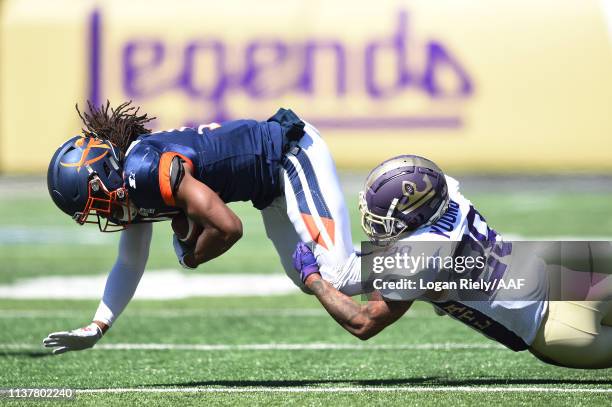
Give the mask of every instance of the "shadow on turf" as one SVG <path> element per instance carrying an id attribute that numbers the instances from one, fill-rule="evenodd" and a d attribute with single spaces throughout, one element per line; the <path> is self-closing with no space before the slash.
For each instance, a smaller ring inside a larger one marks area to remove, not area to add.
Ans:
<path id="1" fill-rule="evenodd" d="M 227 380 L 193 381 L 181 383 L 167 383 L 148 385 L 152 387 L 169 386 L 185 387 L 212 386 L 237 387 L 300 387 L 312 385 L 341 384 L 347 384 L 365 386 L 422 385 L 453 386 L 488 385 L 540 385 L 571 384 L 594 385 L 609 384 L 610 380 L 605 380 L 549 379 L 495 379 L 479 378 L 460 380 L 447 380 L 437 377 L 426 377 L 424 378 L 387 379 L 353 380 L 330 379 L 316 380 Z"/>
<path id="2" fill-rule="evenodd" d="M 1 351 L 0 354 L 0 358 L 5 357 L 22 357 L 39 358 L 43 357 L 52 356 L 52 352 L 44 351 Z"/>

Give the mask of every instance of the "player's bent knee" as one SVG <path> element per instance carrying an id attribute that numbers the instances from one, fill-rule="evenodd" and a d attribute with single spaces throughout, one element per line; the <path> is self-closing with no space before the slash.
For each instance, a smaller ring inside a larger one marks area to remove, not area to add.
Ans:
<path id="1" fill-rule="evenodd" d="M 569 336 L 546 342 L 535 343 L 530 350 L 532 354 L 544 362 L 554 365 L 571 368 L 588 369 L 602 369 L 612 367 L 612 349 L 608 335 L 612 335 L 612 328 L 607 332 L 603 332 L 597 335 L 585 334 L 582 336 Z"/>

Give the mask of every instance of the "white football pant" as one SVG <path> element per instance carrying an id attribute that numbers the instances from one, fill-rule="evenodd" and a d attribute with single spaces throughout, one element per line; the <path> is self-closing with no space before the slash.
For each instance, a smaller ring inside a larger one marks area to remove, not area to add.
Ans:
<path id="1" fill-rule="evenodd" d="M 272 204 L 261 211 L 267 235 L 274 244 L 286 273 L 299 288 L 305 289 L 292 265 L 292 255 L 298 242 L 302 241 L 309 244 L 317 259 L 322 277 L 343 292 L 347 285 L 347 281 L 342 281 L 342 270 L 349 257 L 354 253 L 348 213 L 337 175 L 335 165 L 327 146 L 316 129 L 311 124 L 306 124 L 304 137 L 284 155 L 281 178 L 283 194 L 275 199 Z"/>

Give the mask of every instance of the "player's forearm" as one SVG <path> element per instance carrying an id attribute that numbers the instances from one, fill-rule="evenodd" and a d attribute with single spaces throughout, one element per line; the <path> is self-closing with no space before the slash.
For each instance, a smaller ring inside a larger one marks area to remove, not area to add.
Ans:
<path id="1" fill-rule="evenodd" d="M 237 241 L 242 237 L 242 223 L 238 217 L 222 200 L 219 195 L 191 175 L 191 171 L 187 169 L 185 174 L 175 194 L 176 204 L 189 218 L 204 228 L 196 243 L 193 253 L 187 254 L 183 257 L 184 265 L 191 268 L 215 258 L 224 253 Z"/>
<path id="2" fill-rule="evenodd" d="M 227 233 L 211 227 L 206 227 L 196 242 L 195 250 L 191 253 L 185 256 L 185 262 L 189 265 L 193 267 L 213 259 L 224 253 L 232 247 L 242 236 L 241 227 L 239 232 L 231 233 Z"/>
<path id="3" fill-rule="evenodd" d="M 93 319 L 96 324 L 104 324 L 109 327 L 124 310 L 132 298 L 137 288 L 146 266 L 152 234 L 152 224 L 137 224 L 122 232 L 119 247 L 117 258 L 113 267 L 107 278 L 103 296 Z"/>
<path id="4" fill-rule="evenodd" d="M 306 280 L 305 284 L 310 289 L 330 315 L 347 331 L 361 339 L 367 339 L 379 331 L 374 332 L 372 322 L 368 316 L 366 311 L 366 307 L 359 304 L 349 297 L 337 290 L 328 282 L 322 279 L 320 274 L 316 273 L 309 276 Z"/>
<path id="5" fill-rule="evenodd" d="M 102 323 L 110 327 L 113 323 L 124 310 L 133 297 L 144 271 L 144 265 L 141 267 L 130 267 L 120 263 L 116 263 L 107 279 L 103 297 L 94 316 L 93 321 Z"/>

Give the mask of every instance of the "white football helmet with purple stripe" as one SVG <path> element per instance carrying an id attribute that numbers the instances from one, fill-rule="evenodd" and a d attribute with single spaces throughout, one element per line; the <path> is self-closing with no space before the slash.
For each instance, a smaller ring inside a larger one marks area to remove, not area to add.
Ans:
<path id="1" fill-rule="evenodd" d="M 387 243 L 397 240 L 402 234 L 411 232 L 423 226 L 435 223 L 448 208 L 449 196 L 444 173 L 435 163 L 423 157 L 412 155 L 402 155 L 385 161 L 373 169 L 368 176 L 365 183 L 364 189 L 360 194 L 360 206 L 362 228 L 372 241 Z"/>

